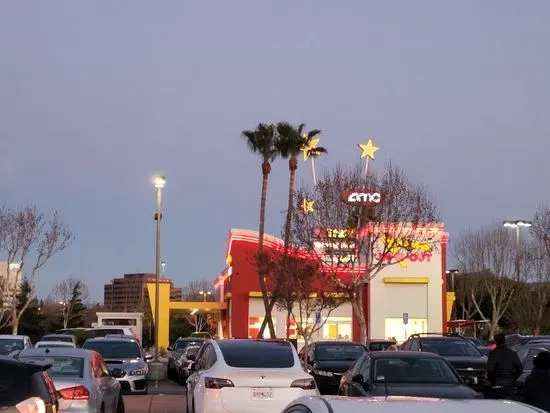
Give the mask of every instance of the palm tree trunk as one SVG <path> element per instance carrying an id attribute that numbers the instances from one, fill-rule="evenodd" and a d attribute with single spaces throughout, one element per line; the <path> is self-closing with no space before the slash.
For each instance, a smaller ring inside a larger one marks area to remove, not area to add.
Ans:
<path id="1" fill-rule="evenodd" d="M 267 194 L 268 180 L 270 169 L 269 161 L 264 160 L 262 167 L 262 189 L 261 194 L 260 217 L 259 231 L 258 254 L 258 269 L 259 283 L 262 294 L 265 312 L 265 319 L 269 328 L 271 338 L 275 338 L 275 331 L 271 315 L 271 309 L 267 294 L 267 290 L 265 280 L 265 260 L 263 246 L 265 227 L 265 214 Z M 257 338 L 263 338 L 263 330 L 261 329 Z"/>
<path id="2" fill-rule="evenodd" d="M 292 155 L 289 161 L 289 171 L 290 169 L 289 180 L 288 205 L 285 225 L 284 244 L 284 252 L 286 256 L 290 242 L 291 223 L 294 205 L 294 194 L 295 178 L 297 166 L 297 161 L 296 156 Z"/>

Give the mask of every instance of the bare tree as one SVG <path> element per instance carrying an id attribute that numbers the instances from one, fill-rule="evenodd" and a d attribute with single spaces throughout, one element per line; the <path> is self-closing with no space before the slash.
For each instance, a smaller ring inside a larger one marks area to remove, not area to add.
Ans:
<path id="1" fill-rule="evenodd" d="M 11 304 L 9 311 L 9 317 L 5 317 L 1 322 L 0 327 L 11 325 L 13 335 L 17 334 L 19 321 L 21 316 L 35 297 L 34 280 L 40 269 L 55 255 L 71 245 L 73 239 L 73 235 L 70 230 L 61 220 L 57 212 L 49 220 L 33 206 L 16 210 L 3 206 L 0 210 L 0 249 L 5 255 L 8 268 L 13 264 L 18 264 L 15 272 L 8 271 L 7 286 L 15 285 L 16 292 L 22 279 L 23 270 L 31 285 L 32 290 L 23 306 L 18 309 L 16 295 L 12 293 Z M 2 291 L 2 295 L 6 292 Z"/>
<path id="2" fill-rule="evenodd" d="M 55 302 L 57 302 L 61 311 L 61 317 L 63 325 L 63 328 L 67 328 L 72 321 L 82 316 L 84 309 L 83 303 L 90 299 L 87 285 L 83 281 L 73 278 L 71 275 L 68 279 L 58 282 L 55 286 L 52 292 L 52 297 Z"/>
<path id="3" fill-rule="evenodd" d="M 406 260 L 420 261 L 431 260 L 432 254 L 438 247 L 442 232 L 435 204 L 423 187 L 409 182 L 403 171 L 388 163 L 380 173 L 372 173 L 366 178 L 362 173 L 362 168 L 345 169 L 340 166 L 323 176 L 314 188 L 305 188 L 298 192 L 297 199 L 314 202 L 314 212 L 296 214 L 293 221 L 294 234 L 296 245 L 317 257 L 322 266 L 321 271 L 338 282 L 349 298 L 360 328 L 360 340 L 364 343 L 367 339 L 367 325 L 363 308 L 363 288 L 386 267 L 394 265 L 406 265 Z M 339 277 L 342 273 L 346 274 L 345 278 Z"/>
<path id="4" fill-rule="evenodd" d="M 499 224 L 497 224 L 461 234 L 454 245 L 454 254 L 460 269 L 470 277 L 476 277 L 477 288 L 489 298 L 491 311 L 489 315 L 482 310 L 479 300 L 472 290 L 471 297 L 475 306 L 482 319 L 489 321 L 489 331 L 490 339 L 494 338 L 500 320 L 507 310 L 517 286 L 517 281 L 515 280 L 517 251 L 515 239 L 510 232 Z"/>
<path id="5" fill-rule="evenodd" d="M 479 282 L 478 278 L 470 276 L 467 274 L 461 274 L 455 278 L 456 310 L 456 317 L 465 320 L 471 320 L 478 312 L 475 303 L 479 303 L 483 298 L 483 290 L 479 288 Z"/>
<path id="6" fill-rule="evenodd" d="M 183 298 L 187 301 L 212 301 L 215 300 L 211 291 L 213 283 L 208 280 L 197 280 L 191 282 L 184 287 L 183 292 Z M 210 318 L 207 314 L 197 312 L 193 314 L 185 314 L 184 317 L 189 324 L 194 327 L 196 332 L 203 331 L 210 326 L 212 320 Z"/>

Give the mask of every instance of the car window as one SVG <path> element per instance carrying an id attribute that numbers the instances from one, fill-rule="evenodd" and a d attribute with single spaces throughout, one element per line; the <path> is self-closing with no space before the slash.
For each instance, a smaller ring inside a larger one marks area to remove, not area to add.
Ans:
<path id="1" fill-rule="evenodd" d="M 99 340 L 98 341 L 90 340 L 84 344 L 82 348 L 96 351 L 98 353 L 105 359 L 135 359 L 143 357 L 139 346 L 135 341 L 127 341 L 107 340 L 103 341 Z"/>
<path id="2" fill-rule="evenodd" d="M 209 344 L 205 347 L 204 351 L 201 364 L 201 369 L 203 370 L 207 370 L 211 368 L 215 363 L 217 361 L 217 357 L 214 349 L 212 345 Z"/>
<path id="3" fill-rule="evenodd" d="M 66 336 L 62 335 L 57 335 L 59 336 L 45 336 L 40 339 L 40 341 L 48 341 L 67 342 L 72 343 L 73 341 L 72 337 L 67 335 Z"/>
<path id="4" fill-rule="evenodd" d="M 187 357 L 190 355 L 197 355 L 200 348 L 200 346 L 188 346 L 185 350 L 185 356 Z"/>
<path id="5" fill-rule="evenodd" d="M 12 352 L 17 350 L 21 350 L 24 349 L 25 343 L 23 339 L 21 338 L 1 338 L 0 341 L 0 355 L 7 355 Z"/>
<path id="6" fill-rule="evenodd" d="M 80 357 L 52 356 L 31 356 L 33 357 L 26 356 L 24 357 L 19 357 L 19 360 L 28 360 L 45 362 L 52 365 L 48 372 L 49 375 L 54 378 L 83 378 L 84 359 Z"/>
<path id="7" fill-rule="evenodd" d="M 357 373 L 360 374 L 367 380 L 370 380 L 370 376 L 371 364 L 372 362 L 371 358 L 367 356 L 361 366 L 361 368 L 360 372 Z"/>
<path id="8" fill-rule="evenodd" d="M 409 351 L 411 346 L 411 342 L 410 340 L 406 342 L 405 342 L 402 347 L 404 351 Z"/>
<path id="9" fill-rule="evenodd" d="M 294 354 L 292 345 L 288 342 L 251 340 L 222 340 L 218 342 L 225 363 L 230 367 L 243 368 L 290 368 L 295 366 Z"/>
<path id="10" fill-rule="evenodd" d="M 468 340 L 458 339 L 422 339 L 422 350 L 425 351 L 435 353 L 444 356 L 451 356 L 459 357 L 463 356 L 478 357 L 482 356 L 481 352 Z"/>
<path id="11" fill-rule="evenodd" d="M 200 346 L 202 343 L 202 341 L 191 341 L 187 340 L 185 341 L 177 341 L 174 345 L 173 350 L 176 352 L 183 353 L 188 346 Z"/>
<path id="12" fill-rule="evenodd" d="M 350 369 L 352 376 L 354 376 L 360 373 L 362 369 L 362 367 L 365 361 L 365 356 L 359 357 Z"/>
<path id="13" fill-rule="evenodd" d="M 527 353 L 525 358 L 523 362 L 524 370 L 531 370 L 533 369 L 533 365 L 534 357 L 540 353 L 548 350 L 537 348 L 531 348 Z"/>
<path id="14" fill-rule="evenodd" d="M 354 361 L 365 352 L 365 348 L 363 346 L 354 344 L 338 344 L 320 344 L 315 347 L 315 352 L 314 359 L 317 361 Z"/>
<path id="15" fill-rule="evenodd" d="M 453 384 L 459 384 L 460 382 L 458 378 L 449 365 L 445 360 L 410 357 L 393 357 L 386 359 L 382 358 L 374 360 L 374 367 L 373 376 L 374 382 L 407 383 L 430 383 Z"/>
<path id="16" fill-rule="evenodd" d="M 420 345 L 418 340 L 412 340 L 409 344 L 409 350 L 412 351 L 419 351 L 420 349 Z"/>

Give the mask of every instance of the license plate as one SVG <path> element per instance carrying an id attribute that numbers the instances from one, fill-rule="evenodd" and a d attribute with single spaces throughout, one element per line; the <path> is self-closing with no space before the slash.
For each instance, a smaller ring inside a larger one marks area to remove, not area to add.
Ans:
<path id="1" fill-rule="evenodd" d="M 255 400 L 269 400 L 273 399 L 273 392 L 272 388 L 253 388 L 252 391 L 252 399 Z"/>

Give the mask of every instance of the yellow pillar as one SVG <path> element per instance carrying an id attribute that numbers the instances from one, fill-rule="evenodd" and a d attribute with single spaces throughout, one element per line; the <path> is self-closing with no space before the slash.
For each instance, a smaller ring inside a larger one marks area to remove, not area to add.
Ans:
<path id="1" fill-rule="evenodd" d="M 158 324 L 159 332 L 159 348 L 162 349 L 162 348 L 166 349 L 169 345 L 169 327 L 170 305 L 170 284 L 161 282 L 159 292 L 159 320 Z M 156 302 L 155 297 L 156 287 L 156 283 L 147 283 L 148 294 L 152 312 L 153 321 L 156 325 L 155 314 L 155 310 L 154 312 Z"/>
<path id="2" fill-rule="evenodd" d="M 454 305 L 456 298 L 455 292 L 448 292 L 446 293 L 447 303 L 446 301 L 447 307 L 447 322 L 451 321 L 452 313 Z"/>

